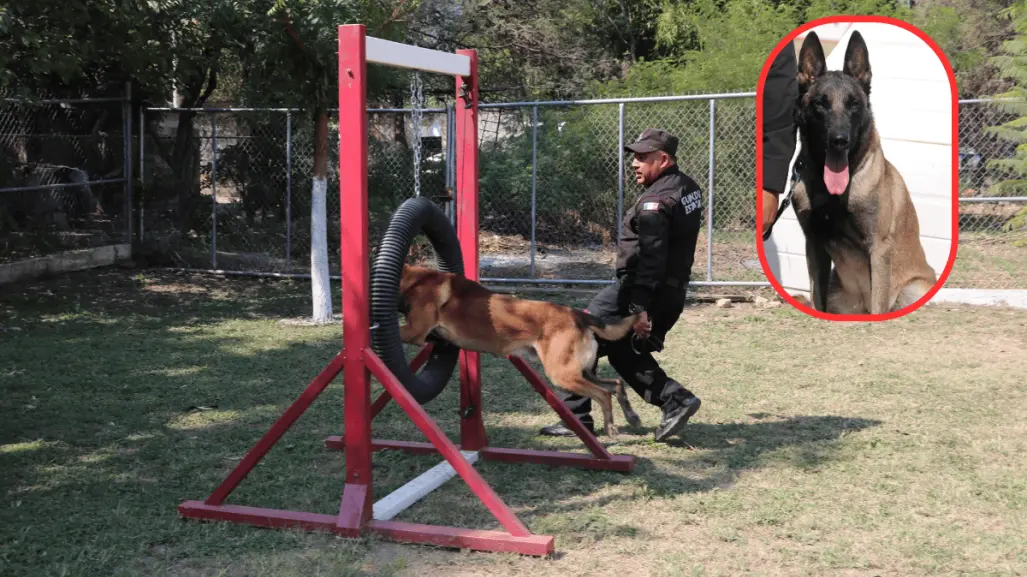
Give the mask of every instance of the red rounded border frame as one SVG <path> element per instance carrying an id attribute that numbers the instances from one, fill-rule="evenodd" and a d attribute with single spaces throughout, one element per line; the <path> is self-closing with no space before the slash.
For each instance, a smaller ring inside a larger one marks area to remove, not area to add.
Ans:
<path id="1" fill-rule="evenodd" d="M 756 241 L 758 256 L 765 275 L 777 293 L 795 308 L 819 319 L 835 321 L 883 321 L 898 318 L 916 310 L 931 300 L 944 285 L 953 268 L 958 250 L 958 240 L 959 180 L 958 175 L 959 111 L 957 83 L 950 63 L 940 47 L 924 32 L 911 24 L 894 18 L 877 16 L 838 15 L 813 20 L 795 29 L 776 45 L 763 65 L 756 92 L 756 211 L 757 216 Z M 917 301 L 903 308 L 883 314 L 834 314 L 817 311 L 813 307 L 802 304 L 785 290 L 768 266 L 762 234 L 763 197 L 762 190 L 763 160 L 763 95 L 765 82 L 774 59 L 782 49 L 791 48 L 796 37 L 805 32 L 822 25 L 832 23 L 883 23 L 900 27 L 916 35 L 932 49 L 943 65 L 949 78 L 952 100 L 952 143 L 951 147 L 952 165 L 952 239 L 949 257 L 944 270 L 933 287 Z"/>

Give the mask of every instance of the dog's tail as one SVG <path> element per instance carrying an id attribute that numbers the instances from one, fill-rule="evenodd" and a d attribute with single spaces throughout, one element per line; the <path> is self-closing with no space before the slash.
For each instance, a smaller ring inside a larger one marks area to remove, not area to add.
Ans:
<path id="1" fill-rule="evenodd" d="M 579 312 L 584 323 L 596 336 L 604 340 L 611 341 L 620 340 L 630 332 L 633 326 L 641 318 L 641 313 L 636 314 L 625 317 L 614 323 L 608 323 L 596 316 L 586 312 Z"/>

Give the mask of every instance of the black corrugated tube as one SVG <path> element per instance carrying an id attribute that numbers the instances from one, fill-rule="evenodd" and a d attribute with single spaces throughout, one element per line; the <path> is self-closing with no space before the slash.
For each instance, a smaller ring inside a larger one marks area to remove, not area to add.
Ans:
<path id="1" fill-rule="evenodd" d="M 400 337 L 398 317 L 399 305 L 399 286 L 403 268 L 413 240 L 421 231 L 427 236 L 438 257 L 440 270 L 463 275 L 462 254 L 455 230 L 442 210 L 424 196 L 406 200 L 393 215 L 378 248 L 371 275 L 371 321 L 374 328 L 371 332 L 372 349 L 418 402 L 424 404 L 434 399 L 446 386 L 458 361 L 459 348 L 449 342 L 435 342 L 430 359 L 416 375 L 410 370 Z"/>

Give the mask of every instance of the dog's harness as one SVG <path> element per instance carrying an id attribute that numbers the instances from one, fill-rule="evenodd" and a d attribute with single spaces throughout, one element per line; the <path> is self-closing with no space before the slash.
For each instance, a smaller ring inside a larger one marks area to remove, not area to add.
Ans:
<path id="1" fill-rule="evenodd" d="M 763 241 L 767 241 L 771 235 L 775 224 L 782 214 L 790 204 L 794 192 L 795 186 L 798 181 L 802 163 L 801 159 L 796 159 L 792 172 L 786 196 L 784 200 L 780 205 L 770 226 L 763 235 Z"/>

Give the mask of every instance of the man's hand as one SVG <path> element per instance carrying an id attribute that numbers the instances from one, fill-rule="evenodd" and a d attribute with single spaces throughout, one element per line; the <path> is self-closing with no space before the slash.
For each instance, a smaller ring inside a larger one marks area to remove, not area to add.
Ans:
<path id="1" fill-rule="evenodd" d="M 651 330 L 651 323 L 649 320 L 647 311 L 643 311 L 639 319 L 632 327 L 635 333 L 641 336 L 647 336 Z"/>
<path id="2" fill-rule="evenodd" d="M 772 225 L 778 209 L 779 203 L 778 193 L 762 189 L 763 204 L 762 211 L 762 234 L 766 234 L 767 231 Z"/>

